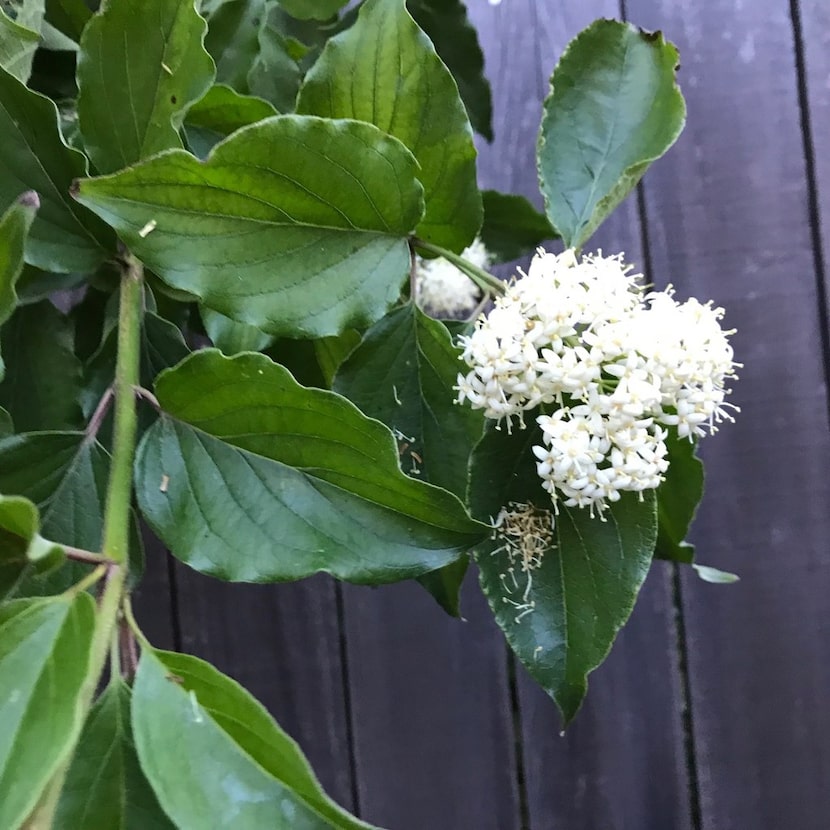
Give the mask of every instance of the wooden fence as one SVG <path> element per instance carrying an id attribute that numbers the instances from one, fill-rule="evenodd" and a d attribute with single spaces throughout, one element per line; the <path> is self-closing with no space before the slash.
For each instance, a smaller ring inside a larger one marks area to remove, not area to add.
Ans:
<path id="1" fill-rule="evenodd" d="M 452 620 L 414 583 L 374 589 L 337 585 L 324 577 L 282 586 L 224 585 L 168 563 L 156 552 L 140 600 L 142 623 L 154 641 L 206 657 L 250 688 L 301 743 L 333 797 L 368 820 L 398 830 L 822 830 L 830 826 L 830 438 L 828 430 L 828 314 L 824 251 L 830 254 L 830 2 L 826 0 L 510 0 L 466 0 L 484 45 L 495 100 L 495 142 L 481 147 L 481 185 L 538 198 L 534 160 L 535 138 L 550 71 L 567 40 L 596 17 L 625 17 L 646 28 L 663 30 L 682 52 L 681 84 L 688 104 L 688 127 L 678 143 L 602 230 L 597 242 L 608 251 L 625 250 L 657 283 L 726 306 L 738 359 L 745 363 L 734 397 L 743 409 L 737 423 L 706 442 L 709 490 L 693 531 L 700 561 L 740 573 L 737 586 L 712 586 L 663 564 L 655 565 L 630 623 L 604 666 L 593 675 L 587 704 L 563 738 L 554 705 L 510 659 L 473 580 L 467 585 L 466 622 Z"/>

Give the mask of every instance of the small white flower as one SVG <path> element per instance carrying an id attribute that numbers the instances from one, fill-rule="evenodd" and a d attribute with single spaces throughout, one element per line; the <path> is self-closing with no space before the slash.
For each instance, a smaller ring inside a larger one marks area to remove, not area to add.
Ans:
<path id="1" fill-rule="evenodd" d="M 481 297 L 481 290 L 469 277 L 444 258 L 427 259 L 416 257 L 416 303 L 433 316 L 444 318 L 455 318 L 465 316 L 475 309 Z M 491 263 L 492 258 L 481 240 L 477 238 L 471 245 L 462 252 L 462 257 L 480 268 L 486 269 Z"/>
<path id="2" fill-rule="evenodd" d="M 724 310 L 692 299 L 677 304 L 673 289 L 646 294 L 622 256 L 586 255 L 579 261 L 571 250 L 555 256 L 540 249 L 525 275 L 510 285 L 489 315 L 480 317 L 472 335 L 461 338 L 462 357 L 471 371 L 458 377 L 458 398 L 511 428 L 514 417 L 524 429 L 524 413 L 542 405 L 555 406 L 554 412 L 537 416 L 544 445 L 532 447 L 539 475 L 556 508 L 560 497 L 566 505 L 584 507 L 599 514 L 623 492 L 658 488 L 668 468 L 667 426 L 679 436 L 691 438 L 715 431 L 718 422 L 729 419 L 726 383 L 736 374 L 729 334 L 720 325 Z"/>

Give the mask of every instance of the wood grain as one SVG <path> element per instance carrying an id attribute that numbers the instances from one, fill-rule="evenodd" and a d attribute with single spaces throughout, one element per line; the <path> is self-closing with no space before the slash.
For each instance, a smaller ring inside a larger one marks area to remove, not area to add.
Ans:
<path id="1" fill-rule="evenodd" d="M 630 621 L 618 639 L 610 657 L 593 678 L 586 703 L 565 737 L 560 737 L 561 723 L 552 701 L 522 670 L 519 674 L 519 698 L 528 810 L 532 829 L 581 828 L 588 830 L 689 829 L 691 814 L 681 717 L 682 697 L 676 657 L 676 638 L 668 567 L 658 563 L 650 577 Z M 479 26 L 494 87 L 496 120 L 494 145 L 482 147 L 480 170 L 484 186 L 517 191 L 539 203 L 534 154 L 543 97 L 547 93 L 550 74 L 567 42 L 595 18 L 620 16 L 616 2 L 597 0 L 578 4 L 511 0 L 493 10 L 483 4 L 469 4 Z M 637 197 L 632 194 L 587 245 L 587 249 L 601 248 L 611 254 L 622 250 L 641 271 L 645 265 Z"/>
<path id="2" fill-rule="evenodd" d="M 690 576 L 683 580 L 695 738 L 701 789 L 702 826 L 708 830 L 777 830 L 782 827 L 825 828 L 830 814 L 830 636 L 827 602 L 830 578 L 827 556 L 830 446 L 803 144 L 798 106 L 793 33 L 787 2 L 665 2 L 632 0 L 629 14 L 649 28 L 663 28 L 680 49 L 690 119 L 679 144 L 645 181 L 654 273 L 677 284 L 680 296 L 710 297 L 727 308 L 738 360 L 745 363 L 733 397 L 743 410 L 736 423 L 703 443 L 707 464 L 707 494 L 694 529 L 700 561 L 739 572 L 743 581 L 732 587 L 709 586 Z"/>

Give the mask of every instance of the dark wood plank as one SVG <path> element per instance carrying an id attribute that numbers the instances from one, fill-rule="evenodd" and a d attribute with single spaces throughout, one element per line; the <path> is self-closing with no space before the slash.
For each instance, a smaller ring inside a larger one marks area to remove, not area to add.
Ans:
<path id="1" fill-rule="evenodd" d="M 171 596 L 167 551 L 155 536 L 146 529 L 142 527 L 142 536 L 144 544 L 146 561 L 144 574 L 131 598 L 137 620 L 147 638 L 157 648 L 172 650 L 176 648 L 176 624 Z"/>
<path id="2" fill-rule="evenodd" d="M 651 28 L 662 28 L 681 48 L 683 85 L 689 107 L 688 129 L 678 146 L 648 176 L 645 184 L 655 273 L 677 285 L 681 296 L 710 297 L 728 309 L 727 323 L 738 328 L 734 343 L 738 359 L 746 363 L 733 398 L 744 408 L 737 422 L 703 444 L 708 463 L 708 493 L 695 525 L 699 559 L 741 573 L 742 582 L 729 588 L 708 586 L 688 576 L 683 585 L 703 826 L 709 830 L 778 830 L 783 827 L 816 830 L 826 827 L 830 808 L 830 643 L 827 609 L 830 575 L 827 560 L 830 443 L 802 138 L 799 117 L 792 27 L 787 0 L 759 2 L 629 0 L 630 17 Z"/>
<path id="3" fill-rule="evenodd" d="M 506 657 L 501 638 L 471 573 L 465 590 L 464 622 L 448 617 L 418 584 L 410 582 L 374 589 L 346 586 L 344 598 L 354 725 L 355 756 L 362 817 L 393 830 L 511 830 L 519 828 L 513 736 L 506 681 Z"/>
<path id="4" fill-rule="evenodd" d="M 533 830 L 562 827 L 589 830 L 683 830 L 690 827 L 690 808 L 680 708 L 681 695 L 675 648 L 675 628 L 667 567 L 659 563 L 648 580 L 629 623 L 620 636 L 609 659 L 593 677 L 584 708 L 564 737 L 560 737 L 561 723 L 552 701 L 522 670 L 519 676 L 524 762 L 528 804 Z M 470 4 L 480 27 L 494 85 L 497 117 L 495 145 L 482 148 L 482 178 L 484 186 L 515 190 L 539 203 L 534 154 L 543 97 L 547 93 L 549 77 L 567 41 L 597 17 L 618 17 L 617 4 L 611 0 L 595 0 L 578 4 L 511 0 L 492 10 L 481 4 Z M 589 246 L 611 252 L 626 251 L 627 259 L 643 269 L 643 255 L 636 194 L 606 222 Z M 531 60 L 517 60 L 517 55 L 531 55 Z"/>
<path id="5" fill-rule="evenodd" d="M 178 598 L 184 652 L 205 658 L 242 684 L 270 710 L 281 726 L 299 742 L 327 792 L 347 809 L 354 810 L 352 781 L 342 663 L 340 657 L 340 633 L 333 581 L 323 575 L 298 583 L 283 585 L 224 584 L 181 567 L 177 568 Z"/>

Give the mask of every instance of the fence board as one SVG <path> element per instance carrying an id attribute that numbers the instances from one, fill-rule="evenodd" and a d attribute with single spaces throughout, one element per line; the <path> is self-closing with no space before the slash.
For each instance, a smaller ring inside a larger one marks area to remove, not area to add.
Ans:
<path id="1" fill-rule="evenodd" d="M 145 550 L 145 572 L 132 598 L 135 614 L 144 634 L 155 647 L 168 650 L 176 648 L 176 634 L 177 622 L 174 618 L 167 558 L 168 554 L 161 543 L 150 532 L 143 528 L 142 534 Z"/>
<path id="2" fill-rule="evenodd" d="M 449 618 L 418 584 L 410 582 L 374 589 L 346 586 L 344 594 L 354 726 L 355 758 L 362 816 L 392 830 L 453 830 L 464 827 L 479 830 L 511 830 L 519 827 L 512 725 L 507 694 L 505 654 L 499 633 L 473 580 L 467 580 L 463 610 L 466 622 Z"/>
<path id="3" fill-rule="evenodd" d="M 830 446 L 802 141 L 799 118 L 792 28 L 787 1 L 756 3 L 630 0 L 630 15 L 651 28 L 663 28 L 680 46 L 690 123 L 679 145 L 645 180 L 654 272 L 678 285 L 681 293 L 712 298 L 727 307 L 738 359 L 746 363 L 734 396 L 743 409 L 737 423 L 703 444 L 708 463 L 708 494 L 695 526 L 700 560 L 740 572 L 743 582 L 729 588 L 712 587 L 689 577 L 683 581 L 703 825 L 707 830 L 778 830 L 782 827 L 825 828 L 830 810 L 830 708 L 830 628 L 826 602 L 830 581 L 827 557 Z"/>
<path id="4" fill-rule="evenodd" d="M 354 809 L 342 663 L 340 657 L 340 633 L 333 581 L 323 575 L 292 584 L 278 585 L 225 584 L 180 566 L 177 570 L 178 598 L 184 652 L 205 658 L 238 681 L 268 708 L 283 728 L 299 742 L 328 793 L 347 809 Z"/>
<path id="5" fill-rule="evenodd" d="M 691 826 L 682 729 L 680 684 L 675 655 L 675 629 L 667 567 L 659 563 L 648 580 L 629 623 L 620 636 L 607 663 L 594 675 L 586 704 L 564 738 L 559 737 L 561 725 L 553 703 L 522 670 L 519 676 L 525 779 L 532 830 L 579 827 L 585 830 L 684 830 Z M 494 88 L 496 120 L 494 145 L 482 148 L 481 166 L 483 185 L 522 193 L 540 204 L 535 165 L 535 143 L 548 79 L 567 41 L 596 17 L 619 17 L 616 1 L 598 0 L 576 4 L 511 0 L 494 9 L 475 2 L 469 7 L 479 27 Z M 643 268 L 643 254 L 636 196 L 631 196 L 604 226 L 588 247 L 602 247 L 608 252 L 626 251 L 628 260 Z"/>

